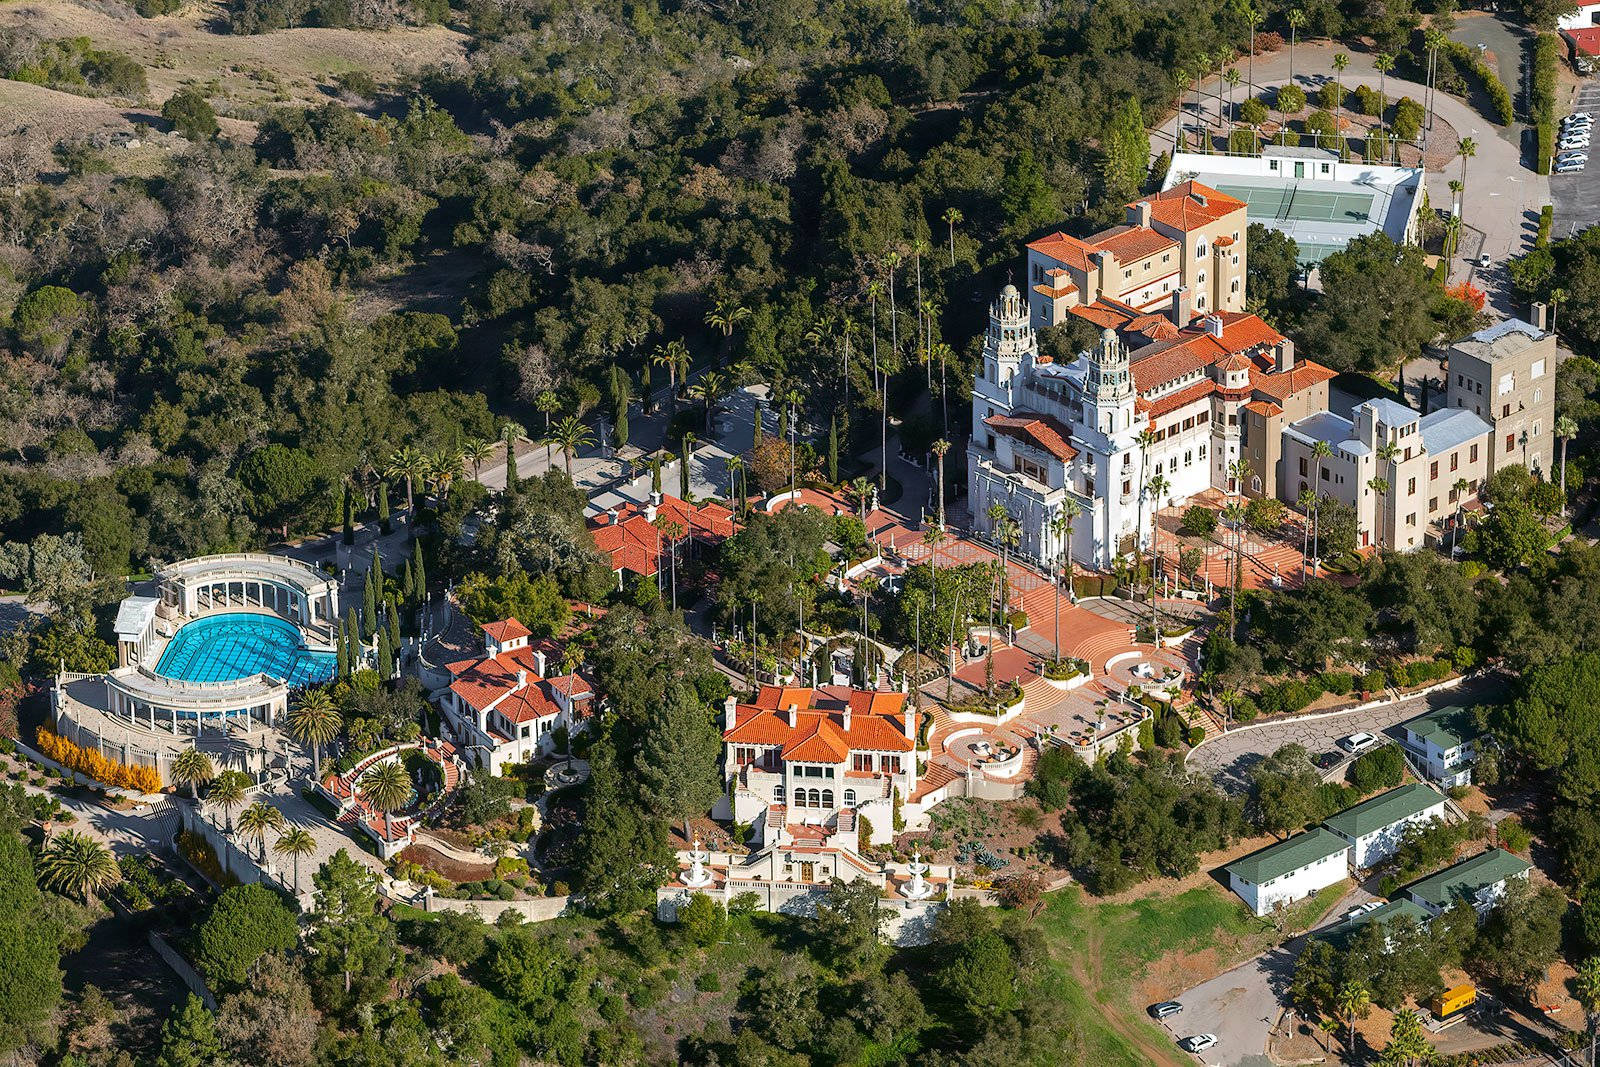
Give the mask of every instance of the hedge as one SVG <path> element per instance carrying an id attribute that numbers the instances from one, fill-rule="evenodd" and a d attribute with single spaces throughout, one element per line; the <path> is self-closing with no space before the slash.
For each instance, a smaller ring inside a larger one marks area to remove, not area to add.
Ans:
<path id="1" fill-rule="evenodd" d="M 1543 248 L 1549 246 L 1553 224 L 1553 205 L 1546 205 L 1541 208 L 1535 242 L 1535 248 Z"/>
<path id="2" fill-rule="evenodd" d="M 1316 679 L 1309 680 L 1291 679 L 1283 682 L 1265 687 L 1258 694 L 1257 703 L 1261 712 L 1267 714 L 1290 713 L 1299 712 L 1322 696 L 1325 691 L 1321 681 Z"/>
<path id="3" fill-rule="evenodd" d="M 1454 64 L 1469 71 L 1478 81 L 1489 100 L 1492 111 L 1487 117 L 1503 126 L 1510 125 L 1514 118 L 1514 113 L 1511 94 L 1496 74 L 1480 57 L 1475 49 L 1459 42 L 1447 40 L 1441 49 Z"/>
<path id="4" fill-rule="evenodd" d="M 1541 175 L 1549 173 L 1554 150 L 1556 121 L 1556 91 L 1558 66 L 1557 39 L 1552 33 L 1541 33 L 1534 42 L 1532 75 L 1530 91 L 1530 119 L 1534 124 L 1537 142 L 1536 170 Z"/>
<path id="5" fill-rule="evenodd" d="M 1389 677 L 1396 688 L 1403 688 L 1423 685 L 1442 680 L 1450 676 L 1454 670 L 1453 664 L 1449 658 L 1441 658 L 1437 660 L 1419 660 L 1411 663 L 1392 665 L 1389 670 Z"/>
<path id="6" fill-rule="evenodd" d="M 136 790 L 145 793 L 159 792 L 162 787 L 161 777 L 156 769 L 144 766 L 130 766 L 108 758 L 95 749 L 84 748 L 41 725 L 36 731 L 37 749 L 47 757 L 102 784 Z"/>

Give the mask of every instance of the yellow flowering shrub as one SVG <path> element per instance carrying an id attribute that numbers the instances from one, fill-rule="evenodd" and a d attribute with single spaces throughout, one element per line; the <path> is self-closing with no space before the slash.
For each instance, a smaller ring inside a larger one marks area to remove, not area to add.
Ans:
<path id="1" fill-rule="evenodd" d="M 139 765 L 128 765 L 106 757 L 98 750 L 81 746 L 41 725 L 36 732 L 37 749 L 40 753 L 70 769 L 81 773 L 103 784 L 149 793 L 159 792 L 162 787 L 161 775 L 155 768 Z"/>

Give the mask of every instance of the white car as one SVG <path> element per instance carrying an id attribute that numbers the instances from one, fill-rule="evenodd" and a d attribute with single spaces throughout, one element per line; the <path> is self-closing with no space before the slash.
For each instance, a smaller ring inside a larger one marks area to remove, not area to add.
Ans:
<path id="1" fill-rule="evenodd" d="M 1478 257 L 1477 264 L 1478 269 L 1488 269 L 1492 264 L 1491 256 L 1487 253 L 1483 253 Z"/>
<path id="2" fill-rule="evenodd" d="M 1573 133 L 1586 132 L 1592 128 L 1592 123 L 1589 119 L 1575 122 L 1566 123 L 1561 126 L 1561 134 L 1565 135 Z"/>
<path id="3" fill-rule="evenodd" d="M 1578 172 L 1584 169 L 1585 163 L 1581 161 L 1571 161 L 1559 164 L 1553 168 L 1553 172 L 1559 174 L 1565 174 Z"/>
<path id="4" fill-rule="evenodd" d="M 1376 910 L 1384 905 L 1382 901 L 1368 901 L 1353 908 L 1345 913 L 1344 918 L 1348 920 L 1357 918 Z"/>
<path id="5" fill-rule="evenodd" d="M 1214 1047 L 1218 1042 L 1216 1035 L 1207 1033 L 1186 1037 L 1178 1042 L 1178 1046 L 1184 1051 L 1191 1053 L 1199 1053 Z"/>
<path id="6" fill-rule="evenodd" d="M 1593 120 L 1586 116 L 1570 116 L 1562 121 L 1561 128 L 1564 130 L 1580 128 L 1586 128 L 1592 125 Z"/>
<path id="7" fill-rule="evenodd" d="M 1352 754 L 1363 752 L 1378 744 L 1379 739 L 1371 733 L 1360 732 L 1341 739 L 1337 742 L 1339 747 Z"/>
<path id="8" fill-rule="evenodd" d="M 1587 153 L 1583 151 L 1573 151 L 1559 154 L 1556 160 L 1557 164 L 1580 163 L 1586 163 L 1588 158 Z"/>
<path id="9" fill-rule="evenodd" d="M 1590 138 L 1587 134 L 1583 136 L 1573 137 L 1564 139 L 1557 144 L 1558 151 L 1563 152 L 1580 149 L 1586 149 L 1590 144 Z"/>

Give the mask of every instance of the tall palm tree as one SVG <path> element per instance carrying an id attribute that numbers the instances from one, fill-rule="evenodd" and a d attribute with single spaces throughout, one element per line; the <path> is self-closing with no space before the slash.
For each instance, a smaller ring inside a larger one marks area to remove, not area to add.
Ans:
<path id="1" fill-rule="evenodd" d="M 1236 639 L 1237 629 L 1236 601 L 1238 588 L 1242 581 L 1241 556 L 1243 523 L 1246 512 L 1245 506 L 1236 500 L 1226 504 L 1222 511 L 1223 519 L 1232 527 L 1233 557 L 1232 579 L 1229 584 L 1230 611 L 1230 639 Z"/>
<path id="2" fill-rule="evenodd" d="M 946 536 L 942 528 L 938 526 L 931 526 L 923 533 L 922 542 L 929 548 L 929 553 L 931 600 L 931 610 L 936 619 L 937 605 L 938 553 L 939 546 L 946 540 Z"/>
<path id="3" fill-rule="evenodd" d="M 447 499 L 454 480 L 461 471 L 464 460 L 462 451 L 447 446 L 436 450 L 425 457 L 427 473 L 441 501 Z"/>
<path id="4" fill-rule="evenodd" d="M 1378 117 L 1379 128 L 1387 132 L 1386 115 L 1386 74 L 1393 70 L 1395 65 L 1395 56 L 1391 53 L 1379 53 L 1374 58 L 1374 66 L 1380 75 L 1380 111 Z"/>
<path id="5" fill-rule="evenodd" d="M 1367 487 L 1373 491 L 1377 497 L 1379 510 L 1375 516 L 1377 528 L 1377 547 L 1381 554 L 1385 546 L 1384 529 L 1384 517 L 1382 513 L 1383 501 L 1390 489 L 1390 483 L 1387 479 L 1375 476 L 1368 480 Z"/>
<path id="6" fill-rule="evenodd" d="M 1557 416 L 1554 427 L 1555 434 L 1561 442 L 1561 468 L 1560 479 L 1561 501 L 1561 516 L 1565 517 L 1567 509 L 1566 477 L 1567 471 L 1567 450 L 1570 439 L 1576 436 L 1578 429 L 1576 422 L 1568 415 Z"/>
<path id="7" fill-rule="evenodd" d="M 1336 52 L 1332 58 L 1331 64 L 1334 72 L 1336 87 L 1335 130 L 1339 135 L 1339 144 L 1343 145 L 1342 124 L 1342 105 L 1343 99 L 1341 74 L 1349 65 L 1349 56 L 1342 52 Z"/>
<path id="8" fill-rule="evenodd" d="M 97 892 L 120 880 L 120 868 L 111 853 L 104 845 L 85 834 L 74 830 L 67 830 L 50 839 L 40 851 L 37 867 L 40 881 L 46 886 L 66 894 L 80 897 L 91 908 L 95 906 Z"/>
<path id="9" fill-rule="evenodd" d="M 212 782 L 208 790 L 208 800 L 224 809 L 227 821 L 226 826 L 229 833 L 233 831 L 232 811 L 244 801 L 251 783 L 249 776 L 241 771 L 232 768 L 221 771 Z"/>
<path id="10" fill-rule="evenodd" d="M 1424 38 L 1428 56 L 1425 131 L 1431 131 L 1433 125 L 1434 99 L 1437 77 L 1437 54 L 1444 44 L 1446 37 L 1440 29 L 1430 28 L 1425 31 Z"/>
<path id="11" fill-rule="evenodd" d="M 723 354 L 724 360 L 730 348 L 732 335 L 737 324 L 751 315 L 750 309 L 739 304 L 731 298 L 722 298 L 717 301 L 705 317 L 706 324 L 720 331 L 723 335 Z"/>
<path id="12" fill-rule="evenodd" d="M 1244 10 L 1244 17 L 1250 29 L 1250 51 L 1247 70 L 1247 93 L 1249 97 L 1254 97 L 1253 68 L 1253 59 L 1256 48 L 1256 36 L 1257 30 L 1264 18 L 1264 12 L 1253 3 L 1249 3 Z"/>
<path id="13" fill-rule="evenodd" d="M 258 800 L 244 809 L 240 814 L 238 822 L 238 831 L 248 840 L 254 840 L 257 844 L 262 862 L 265 863 L 266 851 L 265 841 L 268 831 L 281 831 L 285 825 L 285 819 L 280 809 L 274 806 Z"/>
<path id="14" fill-rule="evenodd" d="M 303 856 L 311 855 L 316 851 L 317 843 L 315 837 L 302 827 L 290 827 L 278 836 L 272 847 L 275 853 L 292 857 L 294 887 L 296 892 L 300 892 L 300 861 Z"/>
<path id="15" fill-rule="evenodd" d="M 337 737 L 342 725 L 342 715 L 325 689 L 311 688 L 302 692 L 296 705 L 290 712 L 288 719 L 289 733 L 300 743 L 311 747 L 313 752 L 312 777 L 316 777 L 320 769 L 320 748 Z"/>
<path id="16" fill-rule="evenodd" d="M 943 221 L 947 224 L 949 237 L 949 250 L 950 266 L 953 270 L 955 266 L 954 237 L 954 230 L 957 224 L 964 221 L 964 215 L 960 210 L 954 207 L 948 207 L 941 217 Z"/>
<path id="17" fill-rule="evenodd" d="M 661 539 L 664 538 L 668 546 L 670 575 L 671 579 L 671 602 L 673 611 L 677 611 L 676 592 L 676 545 L 686 533 L 682 524 L 662 516 L 653 521 Z"/>
<path id="18" fill-rule="evenodd" d="M 1586 1023 L 1591 1043 L 1589 1054 L 1589 1067 L 1597 1067 L 1597 1036 L 1600 1032 L 1600 957 L 1589 957 L 1578 966 L 1575 977 L 1576 998 L 1585 1011 Z"/>
<path id="19" fill-rule="evenodd" d="M 1477 146 L 1475 139 L 1468 137 L 1459 139 L 1456 150 L 1461 159 L 1461 191 L 1460 196 L 1461 210 L 1464 215 L 1464 191 L 1466 186 L 1467 172 L 1467 161 L 1476 156 Z"/>
<path id="20" fill-rule="evenodd" d="M 860 510 L 860 518 L 865 524 L 867 512 L 867 504 L 872 494 L 872 483 L 863 476 L 858 476 L 850 482 L 846 489 L 846 493 L 856 501 Z"/>
<path id="21" fill-rule="evenodd" d="M 575 416 L 566 416 L 556 424 L 549 439 L 562 449 L 566 474 L 570 481 L 572 473 L 572 461 L 577 451 L 592 444 L 594 439 L 590 429 Z"/>
<path id="22" fill-rule="evenodd" d="M 472 466 L 474 480 L 481 480 L 481 467 L 484 462 L 491 458 L 495 451 L 494 443 L 481 439 L 474 438 L 467 441 L 462 447 L 463 460 Z"/>
<path id="23" fill-rule="evenodd" d="M 1289 11 L 1287 15 L 1287 22 L 1291 30 L 1290 57 L 1290 83 L 1293 84 L 1295 77 L 1294 51 L 1297 40 L 1298 29 L 1304 24 L 1306 17 L 1302 9 L 1296 8 Z"/>
<path id="24" fill-rule="evenodd" d="M 1458 534 L 1463 521 L 1464 504 L 1471 485 L 1465 477 L 1458 477 L 1452 487 L 1456 495 L 1456 520 L 1452 530 L 1452 558 L 1457 546 Z"/>
<path id="25" fill-rule="evenodd" d="M 1372 489 L 1379 498 L 1378 504 L 1381 509 L 1384 505 L 1386 496 L 1395 484 L 1390 476 L 1394 474 L 1394 464 L 1401 451 L 1393 441 L 1385 441 L 1376 449 L 1376 457 L 1385 474 L 1369 480 L 1368 487 Z M 1379 551 L 1385 547 L 1383 535 L 1385 515 L 1378 514 Z"/>
<path id="26" fill-rule="evenodd" d="M 735 515 L 742 515 L 745 507 L 744 476 L 746 464 L 743 458 L 738 455 L 730 456 L 725 465 L 728 473 L 730 490 L 729 499 L 734 505 Z"/>
<path id="27" fill-rule="evenodd" d="M 1324 461 L 1333 455 L 1333 449 L 1327 441 L 1316 441 L 1311 450 L 1311 455 L 1314 461 L 1313 478 L 1311 487 L 1320 502 L 1320 476 Z M 1319 558 L 1320 514 L 1320 503 L 1313 510 L 1313 527 L 1312 556 L 1314 560 Z"/>
<path id="28" fill-rule="evenodd" d="M 190 747 L 177 754 L 172 761 L 170 773 L 175 783 L 189 786 L 192 799 L 197 799 L 198 786 L 210 782 L 215 776 L 215 767 L 210 757 L 194 747 Z"/>
<path id="29" fill-rule="evenodd" d="M 717 407 L 722 399 L 729 391 L 730 383 L 727 376 L 714 370 L 708 370 L 701 377 L 699 381 L 691 390 L 691 394 L 703 402 L 705 409 L 704 428 L 709 437 L 712 432 L 712 421 Z"/>
<path id="30" fill-rule="evenodd" d="M 933 357 L 937 359 L 940 370 L 940 382 L 939 387 L 942 412 L 943 433 L 948 437 L 949 433 L 949 414 L 948 391 L 945 378 L 947 363 L 954 358 L 954 352 L 950 345 L 942 341 L 937 341 L 933 347 Z"/>
<path id="31" fill-rule="evenodd" d="M 1147 481 L 1150 451 L 1156 441 L 1154 430 L 1148 427 L 1135 438 L 1140 451 L 1139 485 L 1136 503 L 1136 533 L 1142 533 L 1143 516 L 1146 499 L 1149 495 Z M 1135 550 L 1135 571 L 1140 560 L 1140 552 L 1136 543 Z M 1151 574 L 1152 583 L 1154 574 L 1154 562 L 1152 557 Z"/>
<path id="32" fill-rule="evenodd" d="M 408 513 L 414 511 L 414 484 L 426 467 L 425 458 L 418 450 L 408 445 L 402 445 L 391 454 L 382 472 L 384 477 L 391 479 L 403 479 L 405 484 Z"/>
<path id="33" fill-rule="evenodd" d="M 402 761 L 398 758 L 390 758 L 373 765 L 362 776 L 356 786 L 357 792 L 369 807 L 382 813 L 384 817 L 384 835 L 386 842 L 390 836 L 392 812 L 401 808 L 411 799 L 413 788 L 410 778 Z"/>
<path id="34" fill-rule="evenodd" d="M 1370 992 L 1364 982 L 1357 980 L 1344 983 L 1336 993 L 1336 1013 L 1344 1024 L 1346 1037 L 1345 1047 L 1351 1049 L 1353 1041 L 1353 1025 L 1355 1020 L 1366 1016 L 1371 1006 Z"/>
<path id="35" fill-rule="evenodd" d="M 884 384 L 880 386 L 880 366 L 878 354 L 878 330 L 877 303 L 885 290 L 882 282 L 874 279 L 867 284 L 866 291 L 871 310 L 871 347 L 873 363 L 872 378 L 876 400 L 879 389 L 886 398 L 886 375 L 881 376 L 885 379 Z M 886 491 L 887 469 L 886 436 L 887 416 L 886 399 L 882 402 L 881 423 L 881 439 L 879 488 Z"/>
<path id="36" fill-rule="evenodd" d="M 1234 101 L 1235 92 L 1242 79 L 1236 67 L 1228 67 L 1224 74 L 1223 79 L 1228 88 L 1228 113 L 1230 122 L 1235 114 Z"/>
<path id="37" fill-rule="evenodd" d="M 891 355 L 898 357 L 897 310 L 898 304 L 895 293 L 896 273 L 903 260 L 902 254 L 897 250 L 889 250 L 883 257 L 883 263 L 886 268 L 888 301 L 891 323 Z"/>
<path id="38" fill-rule="evenodd" d="M 1147 489 L 1151 497 L 1151 510 L 1152 526 L 1151 549 L 1150 592 L 1152 612 L 1152 631 L 1156 641 L 1159 645 L 1158 593 L 1156 573 L 1159 559 L 1159 524 L 1158 520 L 1160 500 L 1170 488 L 1169 480 L 1158 471 L 1148 482 Z"/>
<path id="39" fill-rule="evenodd" d="M 1302 585 L 1304 582 L 1310 557 L 1309 552 L 1312 527 L 1312 516 L 1318 499 L 1313 489 L 1308 487 L 1300 492 L 1296 503 L 1306 518 L 1303 528 L 1302 561 Z"/>
<path id="40" fill-rule="evenodd" d="M 1060 577 L 1065 579 L 1069 596 L 1072 596 L 1071 543 L 1075 520 L 1081 512 L 1081 507 L 1074 498 L 1068 497 L 1061 504 L 1050 521 L 1051 532 L 1055 535 L 1058 548 L 1057 564 Z M 1059 664 L 1061 656 L 1059 636 L 1060 614 L 1060 592 L 1058 588 L 1054 600 L 1054 630 L 1055 662 Z"/>
<path id="41" fill-rule="evenodd" d="M 545 432 L 548 432 L 552 415 L 561 407 L 561 402 L 556 392 L 546 388 L 538 394 L 534 401 L 534 406 L 543 416 Z"/>
<path id="42" fill-rule="evenodd" d="M 938 496 L 937 503 L 937 524 L 942 531 L 946 526 L 945 505 L 945 456 L 952 446 L 948 440 L 941 438 L 933 443 L 931 449 L 936 456 Z"/>

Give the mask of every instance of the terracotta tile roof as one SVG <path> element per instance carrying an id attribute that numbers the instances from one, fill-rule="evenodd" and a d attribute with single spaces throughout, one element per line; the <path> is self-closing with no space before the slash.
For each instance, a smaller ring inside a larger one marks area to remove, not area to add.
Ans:
<path id="1" fill-rule="evenodd" d="M 1218 220 L 1231 213 L 1245 210 L 1245 203 L 1202 184 L 1191 180 L 1179 184 L 1147 198 L 1151 208 L 1151 217 L 1156 221 L 1185 233 Z"/>
<path id="2" fill-rule="evenodd" d="M 1079 239 L 1058 231 L 1031 243 L 1026 247 L 1081 271 L 1086 271 L 1090 268 L 1089 255 L 1096 250 L 1090 245 Z"/>
<path id="3" fill-rule="evenodd" d="M 1078 456 L 1078 450 L 1069 443 L 1070 430 L 1053 417 L 1022 411 L 1012 416 L 990 416 L 984 420 L 985 425 L 1013 438 L 1039 448 L 1064 461 L 1070 461 Z"/>
<path id="4" fill-rule="evenodd" d="M 1176 246 L 1176 241 L 1152 229 L 1141 227 L 1118 227 L 1101 233 L 1089 238 L 1089 243 L 1111 253 L 1125 266 Z"/>
<path id="5" fill-rule="evenodd" d="M 446 666 L 454 678 L 449 688 L 467 705 L 478 712 L 494 707 L 513 721 L 520 722 L 556 713 L 559 709 L 554 700 L 552 685 L 562 685 L 562 693 L 570 693 L 573 703 L 591 699 L 594 695 L 592 686 L 579 675 L 571 674 L 552 679 L 541 678 L 536 653 L 544 653 L 547 663 L 560 660 L 561 648 L 549 640 L 499 653 L 498 656 L 459 661 Z M 524 672 L 525 683 L 519 690 L 518 671 Z"/>
<path id="6" fill-rule="evenodd" d="M 798 496 L 790 499 L 785 492 L 782 499 L 769 499 L 765 509 L 770 513 L 776 513 L 791 505 L 814 507 L 830 515 L 856 514 L 858 510 L 845 500 L 830 493 L 803 487 L 797 490 Z"/>
<path id="7" fill-rule="evenodd" d="M 1187 406 L 1212 394 L 1215 390 L 1215 384 L 1208 379 L 1196 383 L 1148 402 L 1147 410 L 1151 418 L 1157 418 Z"/>
<path id="8" fill-rule="evenodd" d="M 1178 327 L 1166 313 L 1146 313 L 1128 322 L 1123 328 L 1124 333 L 1136 333 L 1148 338 L 1152 341 L 1173 340 L 1177 338 L 1180 332 Z"/>
<path id="9" fill-rule="evenodd" d="M 1168 343 L 1154 344 L 1134 352 L 1130 368 L 1139 393 L 1148 393 L 1192 372 L 1208 366 L 1227 353 L 1216 339 L 1207 334 L 1186 330 L 1181 333 L 1178 340 Z"/>
<path id="10" fill-rule="evenodd" d="M 1231 351 L 1243 351 L 1260 346 L 1274 346 L 1284 339 L 1282 335 L 1258 316 L 1253 314 L 1237 312 L 1223 312 L 1218 316 L 1223 322 L 1223 344 Z"/>
<path id="11" fill-rule="evenodd" d="M 1283 414 L 1283 408 L 1277 404 L 1270 401 L 1254 400 L 1245 405 L 1246 410 L 1267 417 L 1275 417 Z"/>
<path id="12" fill-rule="evenodd" d="M 519 621 L 513 618 L 481 625 L 486 637 L 497 644 L 503 644 L 509 641 L 530 637 L 532 633 Z"/>
<path id="13" fill-rule="evenodd" d="M 1248 371 L 1254 369 L 1255 364 L 1241 352 L 1234 352 L 1218 360 L 1215 365 L 1223 372 L 1238 371 Z"/>
<path id="14" fill-rule="evenodd" d="M 811 762 L 845 763 L 852 751 L 910 752 L 915 748 L 912 740 L 906 737 L 903 717 L 905 694 L 854 690 L 831 687 L 822 688 L 762 686 L 753 705 L 741 704 L 736 708 L 737 726 L 723 733 L 724 742 L 782 747 L 783 759 Z M 844 711 L 851 708 L 850 729 L 844 728 Z M 796 708 L 794 726 L 789 725 L 789 707 Z M 913 715 L 912 730 L 916 731 L 916 719 Z"/>
<path id="15" fill-rule="evenodd" d="M 1122 329 L 1130 320 L 1142 313 L 1135 309 L 1120 311 L 1103 298 L 1091 304 L 1070 308 L 1070 313 L 1086 320 L 1102 328 Z"/>
<path id="16" fill-rule="evenodd" d="M 656 575 L 666 545 L 659 529 L 647 515 L 645 506 L 630 502 L 590 521 L 591 533 L 598 549 L 610 557 L 613 570 L 624 570 L 646 577 Z M 678 523 L 688 537 L 707 545 L 719 544 L 741 528 L 728 508 L 710 501 L 692 505 L 674 496 L 664 495 L 655 512 L 656 520 Z"/>
<path id="17" fill-rule="evenodd" d="M 1252 387 L 1258 392 L 1281 401 L 1303 390 L 1332 379 L 1337 374 L 1329 368 L 1310 360 L 1301 360 L 1288 372 L 1270 372 L 1258 371 L 1252 374 Z"/>
<path id="18" fill-rule="evenodd" d="M 1075 284 L 1068 282 L 1062 285 L 1054 287 L 1041 283 L 1032 287 L 1034 292 L 1046 297 L 1053 299 L 1069 295 L 1077 291 Z"/>

